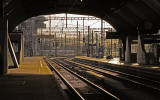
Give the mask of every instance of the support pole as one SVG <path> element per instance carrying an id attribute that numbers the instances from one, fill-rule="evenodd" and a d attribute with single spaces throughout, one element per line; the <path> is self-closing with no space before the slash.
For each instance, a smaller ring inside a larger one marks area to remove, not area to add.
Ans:
<path id="1" fill-rule="evenodd" d="M 101 19 L 101 58 L 105 57 L 104 56 L 104 40 L 103 27 L 103 19 Z"/>
<path id="2" fill-rule="evenodd" d="M 97 58 L 99 54 L 98 51 L 98 34 L 96 32 L 96 54 Z"/>
<path id="3" fill-rule="evenodd" d="M 57 37 L 55 32 L 55 57 L 57 57 Z"/>
<path id="4" fill-rule="evenodd" d="M 87 57 L 91 56 L 90 55 L 89 45 L 90 41 L 90 26 L 88 26 L 88 38 L 87 51 Z"/>
<path id="5" fill-rule="evenodd" d="M 70 50 L 70 38 L 69 29 L 68 31 L 68 35 L 69 33 L 68 38 L 68 47 Z"/>
<path id="6" fill-rule="evenodd" d="M 79 47 L 78 40 L 79 42 L 78 35 L 78 20 L 77 23 L 77 57 L 78 55 L 79 49 L 78 51 Z"/>
<path id="7" fill-rule="evenodd" d="M 63 41 L 62 37 L 63 31 L 63 26 L 62 24 L 62 28 L 61 39 L 61 49 L 63 46 Z"/>
<path id="8" fill-rule="evenodd" d="M 84 54 L 85 46 L 85 42 L 84 29 L 84 16 L 83 19 L 83 47 L 82 51 L 84 52 L 82 52 L 84 56 L 85 52 Z"/>
<path id="9" fill-rule="evenodd" d="M 74 38 L 74 53 L 76 52 L 75 48 L 76 50 L 75 45 L 75 35 Z"/>
<path id="10" fill-rule="evenodd" d="M 78 47 L 79 55 L 81 55 L 81 47 L 80 42 L 81 38 L 80 40 L 81 37 L 80 34 L 81 34 L 79 30 L 78 34 L 79 32 L 79 41 L 78 45 L 79 43 Z"/>
<path id="11" fill-rule="evenodd" d="M 65 34 L 65 55 L 66 53 L 66 32 Z"/>
<path id="12" fill-rule="evenodd" d="M 68 17 L 67 16 L 67 12 L 66 15 L 66 29 L 67 27 L 67 23 L 68 25 L 67 21 Z"/>
<path id="13" fill-rule="evenodd" d="M 94 53 L 93 50 L 94 52 L 93 48 L 94 49 L 93 45 L 94 41 L 93 30 L 92 32 L 92 51 L 91 49 L 92 53 L 92 56 L 94 56 Z"/>
<path id="14" fill-rule="evenodd" d="M 49 35 L 50 37 L 48 43 L 49 41 L 49 57 L 51 54 L 50 55 L 51 51 L 51 15 L 49 15 Z"/>
<path id="15" fill-rule="evenodd" d="M 30 50 L 30 56 L 33 56 L 35 51 L 34 52 L 34 47 L 33 43 L 34 45 L 33 36 L 33 23 L 30 28 L 30 33 L 31 31 L 30 38 L 31 43 Z M 31 18 L 31 22 L 34 22 L 32 20 L 34 19 Z"/>
<path id="16" fill-rule="evenodd" d="M 63 46 L 62 43 L 63 43 L 62 38 L 62 32 L 61 35 L 61 50 Z"/>

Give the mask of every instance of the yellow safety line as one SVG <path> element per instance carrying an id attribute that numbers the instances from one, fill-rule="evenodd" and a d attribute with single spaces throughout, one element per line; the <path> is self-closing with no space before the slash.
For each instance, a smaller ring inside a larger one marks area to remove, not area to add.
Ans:
<path id="1" fill-rule="evenodd" d="M 160 67 L 150 67 L 156 69 L 160 68 Z"/>
<path id="2" fill-rule="evenodd" d="M 106 60 L 108 59 L 100 59 L 88 57 L 82 57 L 84 58 L 80 57 L 74 57 L 77 58 L 88 60 L 97 61 L 106 63 L 106 62 L 108 63 L 112 60 L 110 59 Z"/>
<path id="3" fill-rule="evenodd" d="M 43 67 L 42 61 L 40 59 L 40 66 Z"/>
<path id="4" fill-rule="evenodd" d="M 104 76 L 100 74 L 98 74 L 92 71 L 85 71 L 93 75 L 97 76 L 101 78 L 105 77 Z"/>

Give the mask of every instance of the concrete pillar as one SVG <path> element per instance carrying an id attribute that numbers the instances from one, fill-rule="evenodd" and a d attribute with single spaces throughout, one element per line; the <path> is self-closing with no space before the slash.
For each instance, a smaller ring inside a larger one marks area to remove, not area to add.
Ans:
<path id="1" fill-rule="evenodd" d="M 0 67 L 0 74 L 6 74 L 8 69 L 8 20 L 4 19 L 5 18 L 0 18 L 0 64 L 1 62 Z"/>
<path id="2" fill-rule="evenodd" d="M 23 36 L 24 38 L 23 33 L 21 33 L 20 39 L 18 43 L 18 56 L 17 54 L 18 58 L 17 56 L 18 62 L 20 65 L 22 63 L 24 58 L 23 59 L 24 55 L 24 43 Z"/>
<path id="3" fill-rule="evenodd" d="M 3 18 L 4 17 L 3 4 L 3 0 L 0 0 L 0 19 L 2 17 Z"/>
<path id="4" fill-rule="evenodd" d="M 127 36 L 126 39 L 126 44 L 125 57 L 125 62 L 127 63 L 131 63 L 131 41 L 130 36 Z"/>
<path id="5" fill-rule="evenodd" d="M 158 64 L 159 62 L 159 47 L 157 43 L 153 43 L 152 46 L 153 57 L 152 60 L 152 64 Z"/>
<path id="6" fill-rule="evenodd" d="M 21 36 L 21 40 L 20 43 L 21 41 L 20 47 L 21 45 L 20 52 L 20 60 L 19 64 L 21 64 L 23 62 L 24 58 L 24 34 L 22 32 Z"/>
<path id="7" fill-rule="evenodd" d="M 137 55 L 137 63 L 140 64 L 146 64 L 146 54 L 144 46 L 143 39 L 142 35 L 138 34 L 138 42 Z"/>

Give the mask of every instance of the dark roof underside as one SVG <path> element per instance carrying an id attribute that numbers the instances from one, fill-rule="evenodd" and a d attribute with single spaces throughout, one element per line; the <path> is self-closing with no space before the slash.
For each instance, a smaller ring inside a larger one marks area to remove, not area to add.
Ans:
<path id="1" fill-rule="evenodd" d="M 83 0 L 82 2 L 79 0 L 4 0 L 5 10 L 5 15 L 7 19 L 8 17 L 9 23 L 9 31 L 12 31 L 18 24 L 31 17 L 41 15 L 49 14 L 66 13 L 79 14 L 86 15 L 90 15 L 102 18 L 111 24 L 117 31 L 132 34 L 128 32 L 132 32 L 134 33 L 137 29 L 138 28 L 144 32 L 145 33 L 154 33 L 159 29 L 160 17 L 160 2 L 157 1 L 159 0 Z"/>

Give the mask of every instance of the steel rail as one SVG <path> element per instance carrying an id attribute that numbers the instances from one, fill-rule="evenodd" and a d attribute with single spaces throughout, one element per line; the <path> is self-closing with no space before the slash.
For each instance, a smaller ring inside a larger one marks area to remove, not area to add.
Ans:
<path id="1" fill-rule="evenodd" d="M 50 62 L 46 59 L 45 60 L 46 62 L 49 67 L 52 68 L 59 77 L 67 87 L 73 94 L 74 92 L 74 96 L 75 95 L 77 99 L 81 100 L 85 100 L 79 92 L 63 77 L 63 74 L 62 76 L 60 72 L 59 74 L 59 72 L 55 67 L 50 64 L 52 63 L 48 63 Z"/>
<path id="2" fill-rule="evenodd" d="M 65 69 L 69 72 L 73 74 L 74 75 L 88 84 L 98 90 L 102 93 L 108 96 L 109 96 L 114 100 L 120 100 L 120 98 L 119 98 L 113 94 L 111 93 L 99 86 L 90 81 L 76 73 L 67 68 L 63 65 L 54 60 L 51 60 L 54 62 L 59 65 Z"/>
<path id="3" fill-rule="evenodd" d="M 146 84 L 138 82 L 137 81 L 122 77 L 118 76 L 116 76 L 106 73 L 99 71 L 93 68 L 90 68 L 85 66 L 79 65 L 80 66 L 84 67 L 88 69 L 93 70 L 100 73 L 108 75 L 112 77 L 114 77 L 128 81 L 133 83 L 138 84 L 142 86 L 144 86 L 151 89 L 158 91 L 160 91 L 160 89 Z M 136 76 L 125 73 L 118 71 L 117 71 L 110 69 L 99 67 L 95 67 L 95 66 L 93 67 L 97 68 L 108 71 L 120 74 L 127 75 L 131 77 L 137 78 L 141 78 L 138 76 Z M 157 81 L 151 81 L 156 83 L 159 84 L 159 82 Z M 92 67 L 94 66 L 89 65 L 85 63 L 85 65 L 87 65 Z M 145 79 L 147 80 L 149 79 L 143 78 L 141 79 Z M 77 63 L 76 65 L 78 65 Z M 72 63 L 72 62 L 71 61 L 71 63 Z M 84 64 L 84 63 L 83 62 L 83 64 Z"/>
<path id="4" fill-rule="evenodd" d="M 97 68 L 104 70 L 105 70 L 116 73 L 121 74 L 132 77 L 145 80 L 146 81 L 150 81 L 155 83 L 160 84 L 160 82 L 158 81 L 153 80 L 142 77 L 136 75 L 132 75 L 127 73 L 115 70 L 108 68 L 101 67 L 97 66 L 93 66 L 86 63 L 83 63 L 79 62 L 82 64 L 86 65 Z"/>

